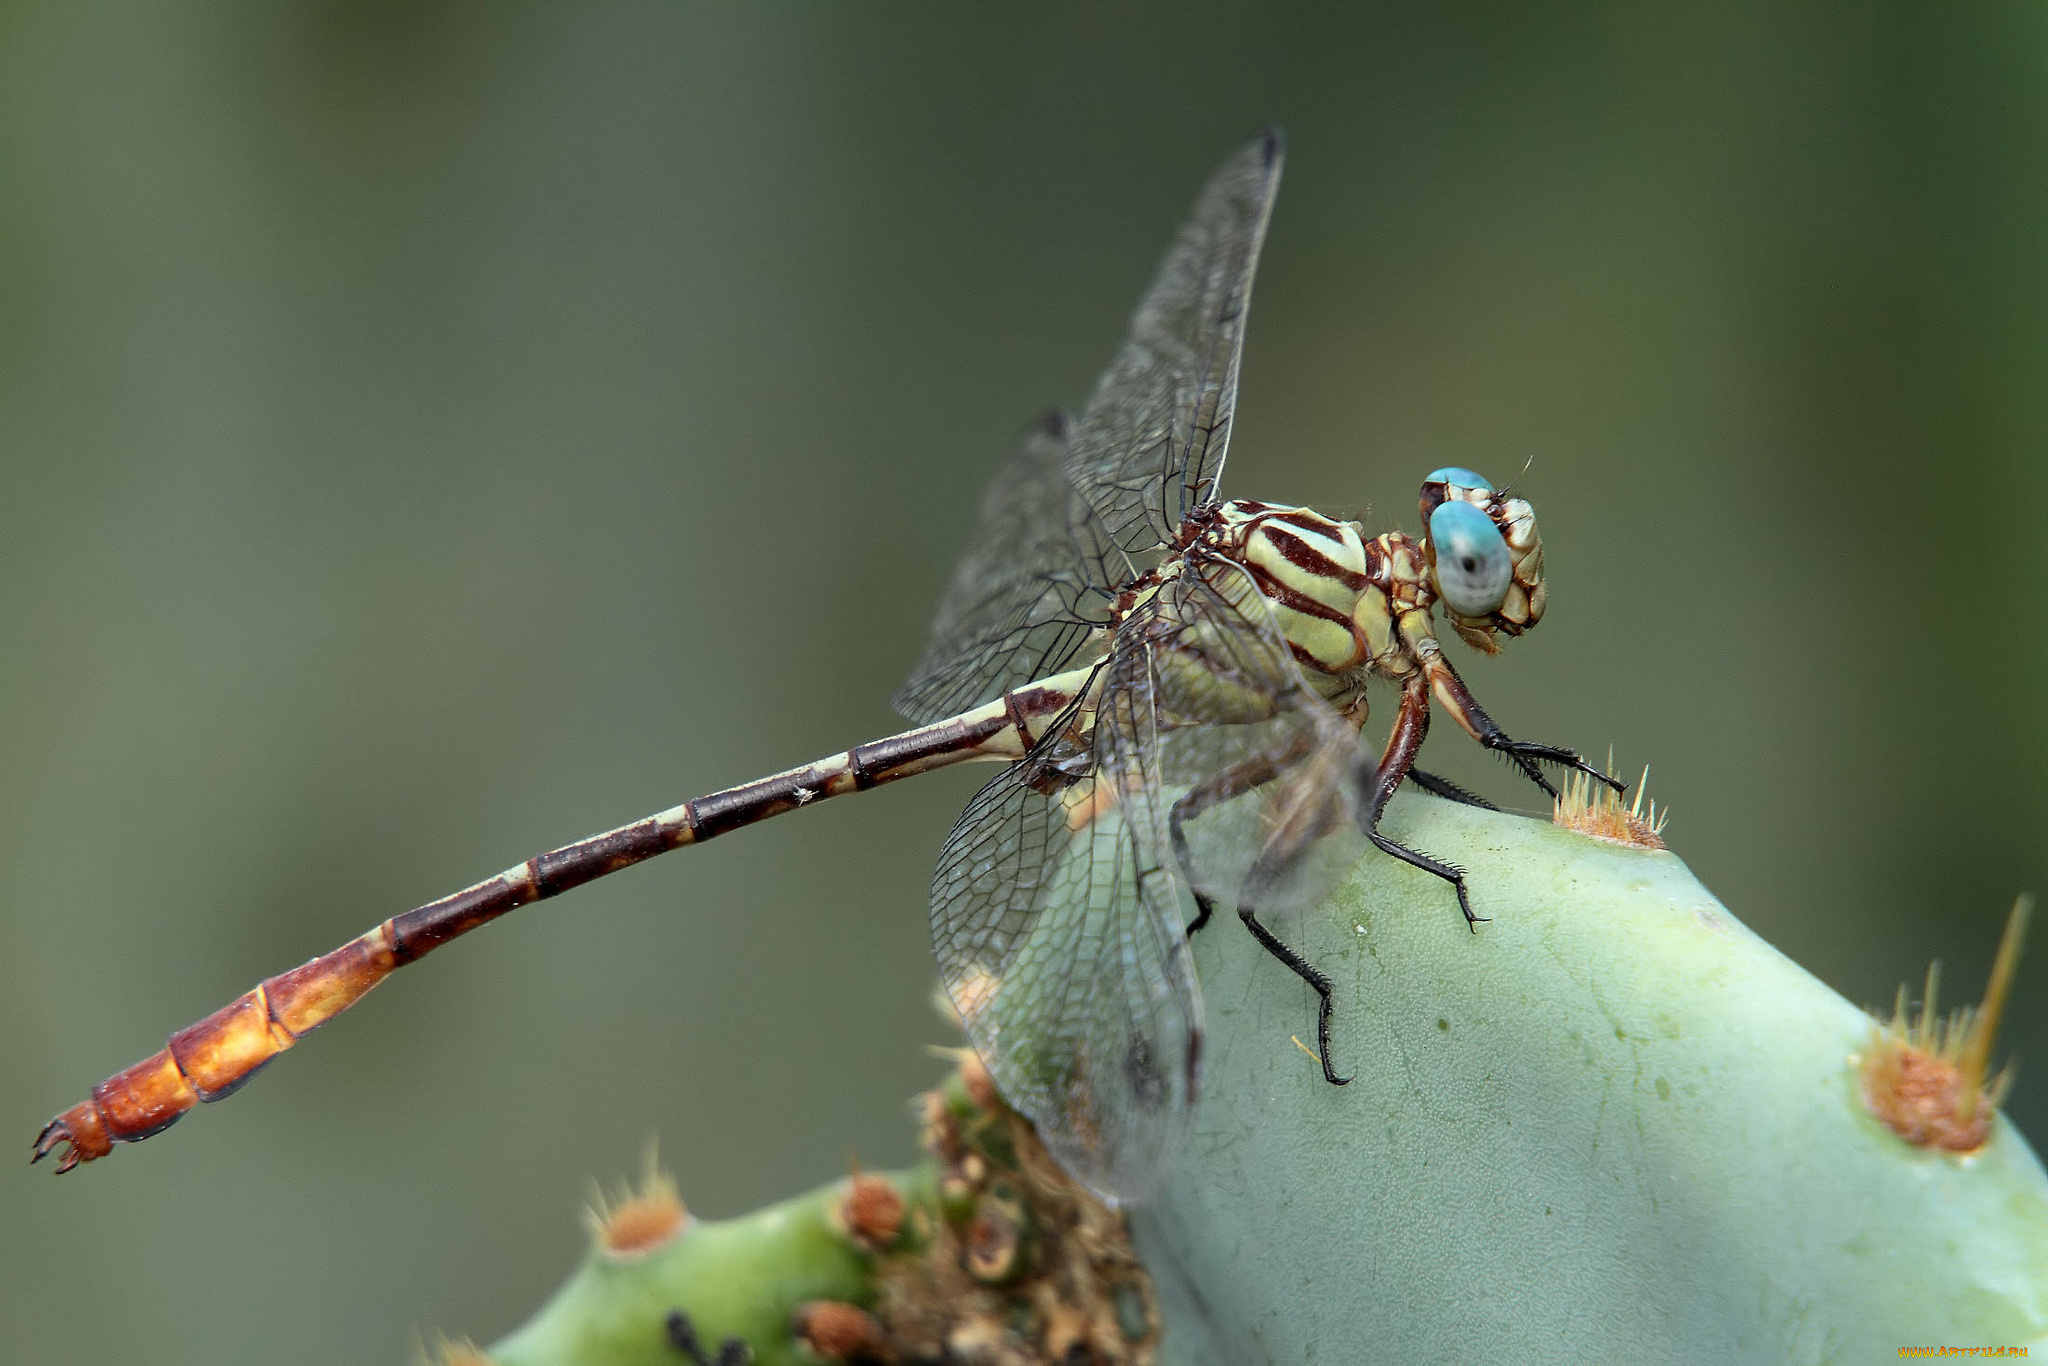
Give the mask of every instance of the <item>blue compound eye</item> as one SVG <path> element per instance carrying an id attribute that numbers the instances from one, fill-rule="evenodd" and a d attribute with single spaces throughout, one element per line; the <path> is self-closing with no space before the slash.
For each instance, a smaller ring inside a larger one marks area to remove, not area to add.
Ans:
<path id="1" fill-rule="evenodd" d="M 1494 489 L 1484 477 L 1469 469 L 1461 467 L 1443 467 L 1431 472 L 1425 479 L 1425 483 L 1443 483 L 1493 493 Z"/>
<path id="2" fill-rule="evenodd" d="M 1510 551 L 1492 519 L 1476 505 L 1453 500 L 1438 507 L 1429 520 L 1429 534 L 1434 552 L 1436 576 L 1441 598 L 1452 612 L 1463 617 L 1485 617 L 1502 606 L 1513 575 Z"/>

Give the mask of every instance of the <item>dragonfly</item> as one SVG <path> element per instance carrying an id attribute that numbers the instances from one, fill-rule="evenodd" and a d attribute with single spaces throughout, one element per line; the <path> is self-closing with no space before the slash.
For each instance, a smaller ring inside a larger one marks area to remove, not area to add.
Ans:
<path id="1" fill-rule="evenodd" d="M 1317 899 L 1371 846 L 1447 882 L 1468 925 L 1479 923 L 1462 868 L 1384 834 L 1380 817 L 1403 780 L 1443 797 L 1488 804 L 1414 765 L 1435 705 L 1553 796 L 1545 763 L 1623 787 L 1568 749 L 1511 739 L 1484 713 L 1444 655 L 1434 625 L 1438 608 L 1459 638 L 1487 654 L 1535 625 L 1544 611 L 1543 552 L 1530 504 L 1461 467 L 1434 470 L 1420 487 L 1425 535 L 1377 534 L 1303 507 L 1216 497 L 1234 417 L 1251 286 L 1281 174 L 1281 137 L 1268 129 L 1228 156 L 1204 186 L 1134 312 L 1126 339 L 1078 415 L 1053 411 L 1031 426 L 985 495 L 975 536 L 941 599 L 925 654 L 893 701 L 915 728 L 674 807 L 527 859 L 494 877 L 389 919 L 339 948 L 274 977 L 172 1036 L 160 1052 L 106 1079 L 37 1135 L 32 1162 L 56 1154 L 59 1173 L 164 1130 L 198 1102 L 221 1099 L 399 968 L 509 912 L 658 855 L 833 798 L 966 761 L 1001 761 L 944 841 L 931 888 L 930 919 L 939 972 L 968 1035 L 1001 1092 L 1070 1173 L 1112 1201 L 1138 1200 L 1158 1186 L 1187 1130 L 1201 1089 L 1202 1005 L 1188 942 L 1227 903 L 1257 942 L 1317 993 L 1319 1058 L 1327 1082 L 1345 1084 L 1330 1062 L 1331 983 L 1260 918 Z M 1392 682 L 1399 694 L 1386 742 L 1376 752 L 1362 740 L 1370 680 Z"/>

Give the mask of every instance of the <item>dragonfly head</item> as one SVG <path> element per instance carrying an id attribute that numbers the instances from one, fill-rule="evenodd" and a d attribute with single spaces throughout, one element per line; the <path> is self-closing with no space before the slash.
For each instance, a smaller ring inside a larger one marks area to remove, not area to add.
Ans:
<path id="1" fill-rule="evenodd" d="M 1430 584 L 1454 630 L 1470 645 L 1487 653 L 1498 652 L 1498 634 L 1519 635 L 1540 620 L 1546 600 L 1542 580 L 1542 549 L 1532 506 L 1524 499 L 1500 496 L 1486 479 L 1465 468 L 1447 467 L 1432 472 L 1421 485 L 1420 508 L 1425 529 L 1424 552 Z"/>

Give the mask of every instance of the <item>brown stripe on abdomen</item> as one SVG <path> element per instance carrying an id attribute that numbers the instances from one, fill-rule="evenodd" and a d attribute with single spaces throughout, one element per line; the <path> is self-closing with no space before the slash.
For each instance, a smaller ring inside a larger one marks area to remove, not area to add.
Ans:
<path id="1" fill-rule="evenodd" d="M 832 782 L 846 773 L 848 755 L 830 763 L 816 764 L 692 800 L 687 805 L 695 842 L 701 842 L 746 825 L 792 810 L 845 788 Z"/>
<path id="2" fill-rule="evenodd" d="M 518 907 L 539 899 L 542 894 L 529 873 L 534 862 L 392 918 L 389 922 L 394 951 L 400 963 L 413 961 L 448 941 L 481 926 Z M 524 874 L 514 881 L 513 873 Z"/>
<path id="3" fill-rule="evenodd" d="M 528 863 L 540 898 L 550 897 L 591 880 L 639 862 L 674 847 L 674 841 L 653 816 L 568 849 L 554 851 L 536 857 Z"/>
<path id="4" fill-rule="evenodd" d="M 1005 694 L 1000 714 L 986 715 L 971 725 L 942 726 L 865 743 L 849 751 L 846 756 L 858 791 L 974 756 L 984 744 L 1016 728 L 1018 696 Z"/>

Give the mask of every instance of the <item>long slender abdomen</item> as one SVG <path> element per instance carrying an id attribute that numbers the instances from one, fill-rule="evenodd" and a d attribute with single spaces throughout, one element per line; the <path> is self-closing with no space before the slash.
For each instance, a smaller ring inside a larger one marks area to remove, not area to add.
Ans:
<path id="1" fill-rule="evenodd" d="M 56 1166 L 59 1173 L 162 1131 L 197 1103 L 229 1095 L 308 1032 L 346 1010 L 396 969 L 508 912 L 669 851 L 829 798 L 969 759 L 1020 759 L 1051 717 L 1065 711 L 1088 686 L 1093 670 L 1085 668 L 1021 689 L 973 711 L 734 788 L 700 797 L 639 821 L 534 857 L 484 882 L 392 918 L 340 948 L 267 980 L 223 1008 L 172 1035 L 164 1049 L 94 1086 L 90 1097 L 49 1122 L 34 1141 L 32 1163 L 67 1145 Z"/>

